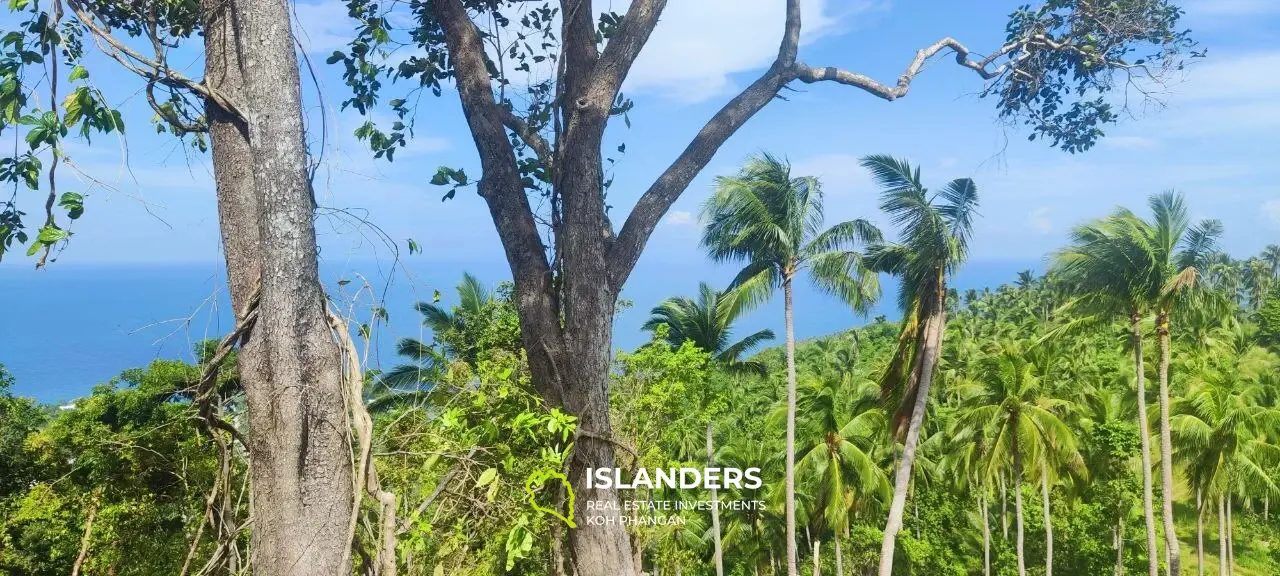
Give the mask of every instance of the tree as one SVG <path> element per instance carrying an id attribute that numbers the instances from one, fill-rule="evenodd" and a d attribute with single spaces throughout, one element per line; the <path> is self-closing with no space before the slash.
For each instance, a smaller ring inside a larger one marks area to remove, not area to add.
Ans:
<path id="1" fill-rule="evenodd" d="M 987 466 L 1010 466 L 1014 486 L 1017 560 L 1019 576 L 1025 575 L 1025 554 L 1023 548 L 1022 482 L 1027 472 L 1025 464 L 1029 459 L 1034 466 L 1042 468 L 1041 477 L 1047 499 L 1049 461 L 1064 462 L 1079 458 L 1075 437 L 1061 417 L 1068 403 L 1046 395 L 1035 373 L 1035 368 L 1017 346 L 1006 343 L 991 355 L 981 360 L 978 369 L 978 385 L 966 400 L 963 414 L 956 422 L 962 428 L 961 436 L 978 436 L 990 443 Z M 1046 530 L 1046 538 L 1052 538 L 1051 531 Z M 1047 550 L 1052 550 L 1050 540 Z"/>
<path id="2" fill-rule="evenodd" d="M 715 193 L 703 209 L 703 218 L 707 223 L 701 240 L 712 260 L 747 263 L 732 282 L 730 290 L 741 292 L 740 298 L 750 303 L 763 302 L 781 288 L 784 298 L 787 368 L 786 467 L 786 506 L 789 574 L 796 574 L 794 482 L 796 390 L 795 345 L 793 314 L 793 282 L 801 271 L 808 269 L 815 287 L 840 298 L 857 312 L 865 312 L 879 294 L 878 278 L 863 264 L 863 255 L 854 248 L 880 240 L 880 231 L 864 219 L 850 220 L 823 230 L 823 197 L 819 181 L 812 176 L 792 176 L 790 164 L 767 154 L 751 157 L 738 175 L 717 177 Z"/>
<path id="3" fill-rule="evenodd" d="M 699 286 L 699 294 L 697 300 L 684 297 L 669 298 L 652 309 L 650 318 L 641 329 L 653 331 L 658 324 L 666 324 L 669 328 L 667 339 L 671 345 L 678 346 L 687 340 L 693 342 L 695 346 L 711 354 L 716 362 L 732 370 L 763 374 L 764 366 L 758 362 L 744 360 L 743 356 L 764 342 L 775 338 L 771 329 L 763 329 L 732 343 L 732 326 L 740 316 L 748 310 L 749 301 L 744 291 L 717 291 L 703 281 Z"/>
<path id="4" fill-rule="evenodd" d="M 835 548 L 837 567 L 843 564 L 841 539 L 847 537 L 851 509 L 864 506 L 877 499 L 885 499 L 889 493 L 888 481 L 871 449 L 884 427 L 884 412 L 874 405 L 875 392 L 867 390 L 862 394 L 848 388 L 839 380 L 824 379 L 809 382 L 798 402 L 805 416 L 797 426 L 802 439 L 797 449 L 797 475 L 813 483 L 814 504 L 810 524 L 816 543 L 822 534 L 829 533 Z"/>
<path id="5" fill-rule="evenodd" d="M 900 229 L 899 242 L 875 244 L 869 251 L 868 262 L 875 270 L 897 276 L 902 280 L 897 302 L 904 315 L 897 348 L 881 380 L 882 396 L 897 403 L 890 425 L 893 436 L 904 443 L 895 478 L 894 494 L 885 528 L 881 551 L 879 573 L 883 576 L 891 575 L 897 533 L 901 528 L 905 502 L 912 476 L 918 441 L 927 406 L 930 389 L 941 351 L 946 319 L 947 279 L 966 261 L 972 222 L 978 202 L 976 185 L 969 179 L 957 179 L 946 184 L 937 194 L 931 195 L 920 179 L 920 172 L 904 160 L 881 155 L 863 158 L 862 162 L 882 189 L 881 208 Z"/>
<path id="6" fill-rule="evenodd" d="M 711 355 L 714 362 L 732 371 L 764 374 L 764 365 L 758 362 L 741 360 L 743 356 L 762 342 L 774 338 L 773 330 L 763 329 L 731 345 L 732 325 L 746 309 L 748 302 L 740 291 L 719 292 L 703 281 L 699 286 L 699 296 L 696 301 L 685 297 L 670 298 L 652 309 L 650 318 L 641 329 L 654 331 L 658 325 L 667 325 L 667 342 L 677 347 L 687 341 Z M 711 512 L 715 568 L 718 576 L 724 576 L 721 526 L 719 508 L 713 507 Z M 707 466 L 714 466 L 714 423 L 709 416 L 706 431 Z M 711 501 L 717 501 L 717 488 L 711 488 Z"/>
<path id="7" fill-rule="evenodd" d="M 1194 43 L 1178 26 L 1180 11 L 1168 0 L 1124 0 L 1103 11 L 1082 0 L 1051 0 L 1038 9 L 1020 8 L 1011 15 L 1006 43 L 980 58 L 954 38 L 943 38 L 918 51 L 894 84 L 884 84 L 854 71 L 808 65 L 799 60 L 800 0 L 787 0 L 778 54 L 766 71 L 714 115 L 670 165 L 645 191 L 618 231 L 613 228 L 605 195 L 611 182 L 604 155 L 606 126 L 634 106 L 619 90 L 665 9 L 666 0 L 636 0 L 624 14 L 600 14 L 590 0 L 550 2 L 447 0 L 391 4 L 352 0 L 347 4 L 359 27 L 349 50 L 335 52 L 328 61 L 342 66 L 353 96 L 343 104 L 370 114 L 389 80 L 406 80 L 408 96 L 385 100 L 397 119 L 384 131 L 369 121 L 356 132 L 390 160 L 409 134 L 418 89 L 441 94 L 443 82 L 453 81 L 476 147 L 482 177 L 474 181 L 462 168 L 441 167 L 431 182 L 448 187 L 446 199 L 471 182 L 487 204 L 512 271 L 524 345 L 536 387 L 550 405 L 566 407 L 592 435 L 577 444 L 570 474 L 581 503 L 618 498 L 613 489 L 585 487 L 584 471 L 615 464 L 607 402 L 610 339 L 616 299 L 659 221 L 732 134 L 793 82 L 843 84 L 888 101 L 905 97 L 928 61 L 947 54 L 989 83 L 983 93 L 996 100 L 1002 118 L 1067 151 L 1085 151 L 1102 135 L 1101 127 L 1119 117 L 1105 97 L 1113 89 L 1175 70 Z M 629 544 L 625 529 L 614 523 L 577 529 L 571 535 L 583 576 L 628 576 L 635 570 L 624 561 Z M 392 46 L 416 46 L 404 59 L 387 58 Z M 392 22 L 414 22 L 408 30 L 394 31 Z M 529 196 L 545 198 L 537 215 Z M 548 243 L 544 243 L 539 221 L 546 223 Z"/>

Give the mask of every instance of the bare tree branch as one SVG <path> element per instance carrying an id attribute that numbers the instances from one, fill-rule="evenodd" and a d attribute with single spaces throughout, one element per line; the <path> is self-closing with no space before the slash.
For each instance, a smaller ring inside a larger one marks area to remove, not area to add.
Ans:
<path id="1" fill-rule="evenodd" d="M 681 154 L 659 177 L 642 196 L 629 215 L 609 252 L 609 280 L 614 290 L 619 290 L 627 279 L 657 223 L 729 137 L 757 112 L 770 102 L 781 88 L 795 77 L 793 63 L 797 55 L 801 26 L 799 0 L 788 0 L 785 27 L 777 58 L 766 72 L 713 116 Z"/>

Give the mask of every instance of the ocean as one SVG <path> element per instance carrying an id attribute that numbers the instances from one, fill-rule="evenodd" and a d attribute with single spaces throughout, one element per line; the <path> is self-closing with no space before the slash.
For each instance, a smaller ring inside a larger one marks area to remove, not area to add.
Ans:
<path id="1" fill-rule="evenodd" d="M 87 266 L 56 263 L 42 272 L 10 264 L 0 267 L 0 361 L 16 380 L 13 393 L 48 403 L 62 403 L 88 393 L 95 384 L 107 382 L 127 368 L 141 367 L 158 358 L 193 360 L 192 346 L 201 340 L 221 338 L 233 325 L 221 262 L 160 265 Z M 321 270 L 330 294 L 347 303 L 357 318 L 368 318 L 371 297 L 365 278 L 390 315 L 390 322 L 375 334 L 368 365 L 387 369 L 397 363 L 393 345 L 400 337 L 431 338 L 412 306 L 415 301 L 430 301 L 437 289 L 446 305 L 457 302 L 453 287 L 466 270 L 491 286 L 509 277 L 505 263 L 411 260 L 407 267 L 388 275 L 386 266 L 375 263 L 325 264 Z M 617 315 L 613 347 L 632 350 L 650 338 L 640 328 L 654 305 L 673 295 L 695 295 L 699 279 L 721 287 L 731 279 L 735 270 L 702 263 L 677 263 L 642 260 L 621 295 L 634 304 Z M 830 297 L 818 293 L 802 281 L 795 296 L 797 337 L 802 339 L 828 334 L 862 324 L 879 314 L 895 319 L 895 284 L 885 280 L 881 302 L 865 317 L 859 317 Z M 1012 282 L 1019 270 L 1043 268 L 1036 262 L 978 262 L 969 263 L 952 282 L 959 291 Z M 741 335 L 771 327 L 780 339 L 783 333 L 781 296 L 743 318 L 736 329 Z"/>

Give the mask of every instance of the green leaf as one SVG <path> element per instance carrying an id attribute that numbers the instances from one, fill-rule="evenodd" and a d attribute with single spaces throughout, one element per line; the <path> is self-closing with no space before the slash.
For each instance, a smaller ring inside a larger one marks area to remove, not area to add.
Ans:
<path id="1" fill-rule="evenodd" d="M 77 65 L 73 69 L 69 75 L 69 80 L 74 82 L 75 81 L 83 79 L 88 78 L 89 74 L 87 70 L 83 66 Z"/>
<path id="2" fill-rule="evenodd" d="M 477 481 L 476 486 L 477 488 L 486 486 L 491 483 L 497 478 L 498 472 L 497 468 L 488 468 L 482 473 Z"/>
<path id="3" fill-rule="evenodd" d="M 84 210 L 83 197 L 81 194 L 73 192 L 67 192 L 62 194 L 59 200 L 58 205 L 68 211 L 69 218 L 73 220 L 77 219 L 83 215 Z"/>
<path id="4" fill-rule="evenodd" d="M 335 50 L 326 60 L 326 64 L 330 64 L 331 65 L 337 62 L 341 61 L 345 59 L 345 55 L 343 52 Z"/>

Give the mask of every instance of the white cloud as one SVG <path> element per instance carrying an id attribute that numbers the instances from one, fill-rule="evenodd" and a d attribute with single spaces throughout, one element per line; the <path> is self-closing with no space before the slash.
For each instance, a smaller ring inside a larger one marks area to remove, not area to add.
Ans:
<path id="1" fill-rule="evenodd" d="M 1048 216 L 1049 212 L 1048 207 L 1043 206 L 1034 210 L 1028 215 L 1027 226 L 1040 235 L 1047 235 L 1052 233 L 1054 228 L 1052 223 Z"/>
<path id="2" fill-rule="evenodd" d="M 627 78 L 625 90 L 653 90 L 675 99 L 693 102 L 704 100 L 735 89 L 730 75 L 767 66 L 775 56 L 782 36 L 785 3 L 777 0 L 682 0 L 669 3 L 650 39 Z M 828 0 L 802 2 L 803 44 L 833 32 L 848 18 L 879 8 L 883 3 L 872 0 L 841 1 L 838 9 Z M 626 10 L 624 6 L 613 8 L 619 12 Z"/>
<path id="3" fill-rule="evenodd" d="M 829 153 L 811 157 L 792 163 L 792 175 L 797 176 L 815 176 L 820 180 L 827 195 L 849 195 L 853 193 L 864 193 L 873 191 L 873 182 L 868 172 L 860 166 L 858 157 L 852 154 L 840 153 Z"/>
<path id="4" fill-rule="evenodd" d="M 1275 229 L 1280 230 L 1280 200 L 1269 200 L 1262 203 L 1261 207 L 1261 213 L 1263 217 L 1270 226 Z"/>
<path id="5" fill-rule="evenodd" d="M 691 212 L 676 210 L 669 213 L 665 219 L 665 223 L 671 226 L 678 226 L 682 227 L 687 226 L 693 226 L 697 224 L 697 218 Z"/>
<path id="6" fill-rule="evenodd" d="M 1262 99 L 1280 95 L 1280 51 L 1274 51 L 1237 54 L 1223 57 L 1211 56 L 1190 66 L 1186 82 L 1171 88 L 1177 102 L 1218 100 Z"/>

